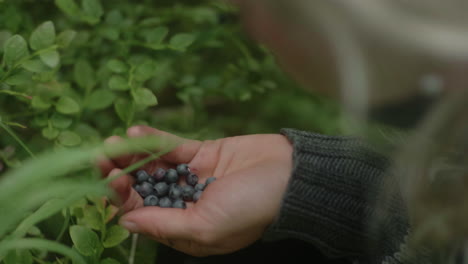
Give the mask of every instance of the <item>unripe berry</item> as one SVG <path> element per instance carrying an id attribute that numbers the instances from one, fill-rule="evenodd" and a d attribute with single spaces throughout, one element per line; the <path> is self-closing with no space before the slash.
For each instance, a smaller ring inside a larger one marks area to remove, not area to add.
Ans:
<path id="1" fill-rule="evenodd" d="M 188 185 L 195 186 L 198 182 L 198 176 L 195 174 L 192 173 L 186 176 L 186 182 Z"/>
<path id="2" fill-rule="evenodd" d="M 154 195 L 156 195 L 158 197 L 166 196 L 168 194 L 169 190 L 169 186 L 164 182 L 160 182 L 155 185 L 154 186 Z"/>
<path id="3" fill-rule="evenodd" d="M 176 170 L 174 169 L 169 169 L 166 171 L 165 180 L 168 184 L 175 183 L 179 180 L 179 177 Z"/>
<path id="4" fill-rule="evenodd" d="M 154 196 L 155 195 L 151 195 L 147 196 L 144 200 L 144 206 L 157 206 L 159 201 L 158 197 Z"/>
<path id="5" fill-rule="evenodd" d="M 188 164 L 179 164 L 176 169 L 178 174 L 181 176 L 186 176 L 190 174 L 190 170 Z"/>

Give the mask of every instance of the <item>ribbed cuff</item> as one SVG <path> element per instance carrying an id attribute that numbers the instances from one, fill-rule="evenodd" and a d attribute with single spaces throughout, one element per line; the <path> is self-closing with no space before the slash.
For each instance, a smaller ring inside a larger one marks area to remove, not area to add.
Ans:
<path id="1" fill-rule="evenodd" d="M 271 241 L 289 238 L 300 239 L 311 243 L 329 257 L 345 257 L 358 256 L 364 254 L 368 240 L 366 233 L 371 217 L 374 213 L 372 198 L 377 196 L 383 179 L 382 175 L 389 164 L 388 160 L 383 156 L 378 154 L 362 141 L 354 138 L 327 136 L 290 129 L 284 129 L 280 131 L 293 143 L 293 172 L 283 202 L 280 212 L 273 224 L 267 229 L 264 235 L 264 240 Z"/>

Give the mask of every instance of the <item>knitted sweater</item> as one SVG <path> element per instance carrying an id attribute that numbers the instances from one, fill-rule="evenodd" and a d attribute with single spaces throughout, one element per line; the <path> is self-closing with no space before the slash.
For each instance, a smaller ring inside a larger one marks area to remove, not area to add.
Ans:
<path id="1" fill-rule="evenodd" d="M 266 231 L 263 238 L 267 241 L 272 241 L 289 238 L 301 239 L 310 243 L 319 249 L 322 253 L 331 258 L 346 258 L 356 263 L 400 263 L 402 255 L 401 250 L 405 248 L 405 240 L 408 230 L 408 226 L 405 208 L 398 193 L 386 202 L 385 209 L 376 205 L 376 200 L 381 198 L 382 184 L 388 184 L 384 181 L 390 162 L 386 157 L 378 153 L 363 141 L 355 138 L 327 136 L 284 128 L 281 132 L 293 143 L 293 172 L 279 214 L 272 225 Z"/>

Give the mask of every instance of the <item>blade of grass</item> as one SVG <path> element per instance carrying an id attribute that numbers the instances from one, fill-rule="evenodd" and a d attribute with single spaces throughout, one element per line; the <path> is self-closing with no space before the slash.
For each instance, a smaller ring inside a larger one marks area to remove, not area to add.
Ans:
<path id="1" fill-rule="evenodd" d="M 26 145 L 16 134 L 13 130 L 12 130 L 5 124 L 1 121 L 0 122 L 0 127 L 7 131 L 8 134 L 14 138 L 23 149 L 33 158 L 35 158 L 35 156 L 32 152 Z"/>
<path id="2" fill-rule="evenodd" d="M 34 249 L 45 250 L 61 254 L 68 257 L 74 261 L 73 263 L 82 264 L 86 264 L 86 263 L 82 256 L 72 249 L 55 241 L 51 241 L 43 239 L 31 238 L 23 239 L 7 240 L 0 242 L 0 256 L 4 256 L 9 250 L 18 249 Z"/>

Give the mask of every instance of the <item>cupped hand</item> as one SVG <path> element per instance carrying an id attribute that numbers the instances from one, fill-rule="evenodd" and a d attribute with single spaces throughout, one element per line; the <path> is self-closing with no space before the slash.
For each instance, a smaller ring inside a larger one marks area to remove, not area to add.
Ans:
<path id="1" fill-rule="evenodd" d="M 229 253 L 245 247 L 259 239 L 264 231 L 279 212 L 281 201 L 291 174 L 292 166 L 292 146 L 284 136 L 273 134 L 264 134 L 232 137 L 215 140 L 199 141 L 186 139 L 146 126 L 134 126 L 127 131 L 128 137 L 137 137 L 155 134 L 178 143 L 178 147 L 142 168 L 151 173 L 160 167 L 169 168 L 181 163 L 189 164 L 191 171 L 197 174 L 201 183 L 211 176 L 218 179 L 208 186 L 198 202 L 188 204 L 187 209 L 144 207 L 142 199 L 136 191 L 132 189 L 133 177 L 129 175 L 124 175 L 113 181 L 111 185 L 118 195 L 121 209 L 124 213 L 119 222 L 131 232 L 141 233 L 178 250 L 194 256 L 203 256 Z M 104 159 L 99 164 L 104 175 L 114 175 L 120 173 L 122 169 L 143 158 L 143 155 L 129 155 L 108 160 Z M 109 144 L 122 139 L 114 136 L 106 140 Z"/>

